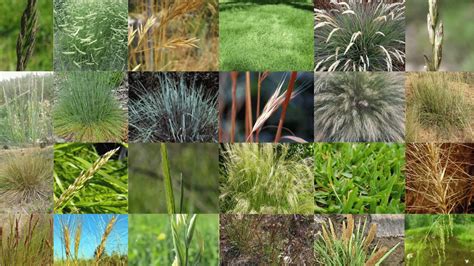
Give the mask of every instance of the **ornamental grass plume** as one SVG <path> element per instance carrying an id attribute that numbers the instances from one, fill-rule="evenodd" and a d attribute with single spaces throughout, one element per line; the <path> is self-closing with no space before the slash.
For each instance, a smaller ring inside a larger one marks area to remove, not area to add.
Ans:
<path id="1" fill-rule="evenodd" d="M 427 26 L 432 52 L 431 58 L 425 55 L 425 69 L 428 71 L 438 71 L 442 58 L 443 33 L 443 24 L 440 18 L 438 8 L 438 0 L 429 0 L 429 11 L 427 15 Z"/>

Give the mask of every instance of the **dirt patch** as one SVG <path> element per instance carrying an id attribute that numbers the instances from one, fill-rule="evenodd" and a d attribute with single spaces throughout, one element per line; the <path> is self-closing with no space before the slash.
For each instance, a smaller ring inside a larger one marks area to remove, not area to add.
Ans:
<path id="1" fill-rule="evenodd" d="M 313 247 L 315 224 L 313 220 L 313 216 L 293 215 L 221 215 L 220 234 L 220 247 L 221 265 L 280 265 L 284 264 L 299 265 L 315 265 Z"/>

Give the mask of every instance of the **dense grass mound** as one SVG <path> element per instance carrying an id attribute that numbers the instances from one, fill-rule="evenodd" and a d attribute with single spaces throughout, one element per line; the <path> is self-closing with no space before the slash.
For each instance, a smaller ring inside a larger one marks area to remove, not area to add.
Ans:
<path id="1" fill-rule="evenodd" d="M 311 169 L 311 162 L 303 158 L 297 153 L 289 153 L 290 146 L 286 144 L 275 146 L 271 144 L 236 144 L 234 145 L 226 145 L 222 153 L 223 158 L 221 188 L 221 211 L 229 213 L 252 213 L 275 214 L 287 214 L 291 213 L 302 214 L 314 212 L 313 195 L 313 175 Z"/>
<path id="2" fill-rule="evenodd" d="M 405 67 L 405 1 L 391 4 L 386 1 L 376 1 L 362 3 L 358 1 L 343 1 L 338 3 L 331 4 L 329 8 L 323 9 L 316 4 L 315 15 L 315 71 L 403 71 Z"/>
<path id="3" fill-rule="evenodd" d="M 473 83 L 468 84 L 468 78 L 462 73 L 449 73 L 445 74 L 425 73 L 416 73 L 408 75 L 409 87 L 410 85 L 407 102 L 407 137 L 409 141 L 428 140 L 427 138 L 423 138 L 422 130 L 424 129 L 433 134 L 435 138 L 449 140 L 454 140 L 463 130 L 464 132 L 460 138 L 472 139 L 474 137 L 471 126 L 474 106 L 472 102 L 472 97 L 470 94 L 473 89 L 468 87 Z"/>
<path id="4" fill-rule="evenodd" d="M 11 204 L 16 204 L 36 202 L 37 203 L 49 201 L 51 198 L 51 179 L 53 175 L 53 166 L 52 157 L 46 153 L 39 150 L 26 151 L 21 154 L 18 152 L 13 152 L 4 159 L 0 166 L 0 193 L 3 201 L 7 200 Z"/>
<path id="5" fill-rule="evenodd" d="M 54 25 L 54 70 L 125 70 L 127 57 L 127 23 L 128 1 L 124 0 L 83 0 L 79 1 L 71 0 L 54 0 L 54 12 L 55 16 Z"/>
<path id="6" fill-rule="evenodd" d="M 57 102 L 53 110 L 53 114 L 54 118 L 53 122 L 55 134 L 64 138 L 84 142 L 109 142 L 122 140 L 126 127 L 126 117 L 114 95 L 113 91 L 120 83 L 123 77 L 123 73 L 113 72 L 69 72 L 63 76 L 59 76 L 59 89 Z"/>
<path id="7" fill-rule="evenodd" d="M 374 73 L 335 73 L 315 76 L 315 105 L 314 109 L 315 125 L 315 140 L 327 142 L 399 142 L 403 140 L 405 127 L 404 123 L 405 117 L 405 100 L 403 76 L 396 74 Z"/>
<path id="8" fill-rule="evenodd" d="M 405 208 L 404 200 L 405 190 L 404 175 L 403 171 L 405 150 L 403 145 L 378 143 L 365 144 L 335 143 L 333 144 L 314 144 L 315 164 L 315 201 L 317 212 L 326 213 L 403 213 Z"/>
<path id="9" fill-rule="evenodd" d="M 312 12 L 313 8 L 310 1 L 277 1 L 265 0 L 241 1 L 219 0 L 220 70 L 261 71 L 267 70 L 272 71 L 305 70 L 313 69 L 313 63 Z"/>
<path id="10" fill-rule="evenodd" d="M 167 74 L 157 76 L 153 83 L 158 88 L 150 88 L 146 86 L 139 80 L 131 84 L 132 88 L 136 94 L 136 98 L 131 99 L 129 109 L 130 131 L 130 137 L 132 141 L 147 142 L 214 142 L 217 138 L 218 123 L 217 118 L 217 95 L 212 90 L 208 90 L 201 84 L 197 83 L 197 75 L 189 82 L 184 75 L 174 76 Z"/>

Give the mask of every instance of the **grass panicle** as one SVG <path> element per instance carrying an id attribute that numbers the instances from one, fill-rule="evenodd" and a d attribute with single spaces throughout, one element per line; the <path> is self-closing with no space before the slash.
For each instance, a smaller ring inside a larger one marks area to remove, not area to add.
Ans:
<path id="1" fill-rule="evenodd" d="M 431 44 L 431 57 L 424 55 L 425 59 L 425 69 L 428 71 L 438 71 L 441 63 L 442 57 L 442 49 L 444 33 L 443 24 L 440 18 L 438 0 L 428 0 L 429 6 L 429 11 L 427 15 L 427 26 L 430 44 Z"/>
<path id="2" fill-rule="evenodd" d="M 38 31 L 38 11 L 37 0 L 29 0 L 21 18 L 20 32 L 17 41 L 16 49 L 17 53 L 17 71 L 24 71 L 31 56 L 32 56 L 35 45 L 36 39 L 36 35 Z"/>

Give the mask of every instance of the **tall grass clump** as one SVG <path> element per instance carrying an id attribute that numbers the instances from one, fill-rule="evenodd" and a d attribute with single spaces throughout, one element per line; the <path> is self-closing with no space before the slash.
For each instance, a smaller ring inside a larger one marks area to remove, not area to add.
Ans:
<path id="1" fill-rule="evenodd" d="M 197 75 L 192 81 L 188 82 L 184 75 L 173 76 L 167 73 L 156 76 L 156 88 L 150 88 L 146 86 L 138 79 L 132 86 L 136 93 L 136 98 L 130 99 L 129 114 L 130 137 L 132 141 L 145 142 L 212 142 L 216 141 L 218 128 L 217 113 L 217 92 L 215 96 L 212 90 L 208 90 L 201 84 L 197 83 Z"/>
<path id="2" fill-rule="evenodd" d="M 405 148 L 402 144 L 368 143 L 316 143 L 314 147 L 315 165 L 314 170 L 315 196 L 316 212 L 322 213 L 403 213 L 405 209 L 404 199 L 405 195 L 405 178 L 404 174 Z"/>
<path id="3" fill-rule="evenodd" d="M 134 0 L 130 2 L 130 12 L 128 22 L 128 69 L 134 71 L 202 71 L 217 70 L 218 28 L 217 0 L 162 0 L 158 1 Z"/>
<path id="4" fill-rule="evenodd" d="M 315 13 L 315 71 L 403 71 L 405 67 L 405 0 L 395 3 L 389 3 L 385 0 L 362 2 L 354 0 L 347 0 L 333 3 L 325 9 L 321 4 L 316 4 Z"/>
<path id="5" fill-rule="evenodd" d="M 401 243 L 397 244 L 390 249 L 384 246 L 379 246 L 371 247 L 372 241 L 373 243 L 377 233 L 377 224 L 368 224 L 367 219 L 362 222 L 360 218 L 357 224 L 352 215 L 347 215 L 347 220 L 342 223 L 341 233 L 337 232 L 331 218 L 328 218 L 328 222 L 321 223 L 321 231 L 318 232 L 318 237 L 314 245 L 314 249 L 321 265 L 337 266 L 341 265 L 356 266 L 362 265 L 371 266 L 380 265 Z"/>
<path id="6" fill-rule="evenodd" d="M 55 145 L 54 184 L 54 209 L 55 213 L 127 213 L 128 207 L 128 176 L 126 152 L 125 148 L 126 144 L 122 147 L 117 144 L 112 148 L 106 147 L 107 151 L 100 157 L 96 147 L 92 145 L 76 143 L 62 144 Z M 120 154 L 116 155 L 117 151 L 121 150 Z"/>
<path id="7" fill-rule="evenodd" d="M 48 215 L 31 214 L 28 216 L 12 215 L 0 216 L 0 265 L 53 265 L 53 260 L 52 233 L 53 229 L 52 222 Z"/>
<path id="8" fill-rule="evenodd" d="M 70 72 L 62 76 L 58 76 L 59 82 L 57 99 L 53 111 L 54 120 L 53 121 L 54 131 L 57 136 L 70 140 L 85 142 L 108 142 L 121 141 L 126 133 L 126 116 L 114 94 L 114 90 L 120 83 L 124 74 L 117 72 Z"/>
<path id="9" fill-rule="evenodd" d="M 440 214 L 463 213 L 468 213 L 474 211 L 472 205 L 474 202 L 474 191 L 472 187 L 474 183 L 474 176 L 472 173 L 472 168 L 474 164 L 474 146 L 471 144 L 437 143 L 421 143 L 417 144 L 408 144 L 407 149 L 406 185 L 407 193 L 407 212 L 414 213 L 436 213 Z"/>
<path id="10" fill-rule="evenodd" d="M 291 213 L 302 214 L 313 213 L 314 209 L 313 196 L 313 187 L 312 160 L 303 158 L 299 153 L 290 154 L 290 145 L 284 144 L 275 146 L 270 144 L 233 144 L 224 146 L 222 153 L 223 161 L 221 167 L 221 211 L 227 213 L 252 213 L 275 214 L 287 214 Z"/>
<path id="11" fill-rule="evenodd" d="M 473 105 L 470 101 L 469 96 L 463 89 L 463 85 L 468 87 L 469 85 L 458 82 L 453 82 L 452 78 L 455 77 L 451 73 L 445 75 L 433 73 L 415 73 L 409 75 L 408 79 L 409 89 L 410 90 L 407 98 L 407 116 L 409 112 L 412 117 L 406 123 L 410 122 L 410 127 L 420 127 L 432 132 L 436 138 L 443 139 L 449 139 L 463 130 L 472 138 L 472 130 L 471 125 L 473 113 Z M 410 140 L 415 141 L 422 138 L 421 133 L 415 133 L 410 136 Z"/>
<path id="12" fill-rule="evenodd" d="M 405 128 L 405 97 L 403 76 L 397 74 L 377 73 L 335 73 L 315 76 L 315 104 L 314 108 L 315 126 L 315 140 L 327 142 L 399 142 L 403 140 Z"/>
<path id="13" fill-rule="evenodd" d="M 51 74 L 40 75 L 28 74 L 23 77 L 14 78 L 9 80 L 4 80 L 0 81 L 0 125 L 0 143 L 15 146 L 29 146 L 51 141 L 52 134 L 51 111 L 51 98 L 53 83 L 53 79 Z"/>
<path id="14" fill-rule="evenodd" d="M 124 0 L 82 0 L 78 1 L 72 0 L 54 0 L 54 70 L 126 70 L 127 45 L 127 23 L 128 1 Z"/>
<path id="15" fill-rule="evenodd" d="M 31 206 L 30 208 L 47 210 L 51 208 L 51 179 L 53 176 L 53 169 L 52 150 L 42 150 L 36 149 L 27 151 L 21 153 L 17 152 L 6 153 L 0 164 L 0 190 L 1 202 L 5 203 L 9 206 L 24 206 Z"/>

